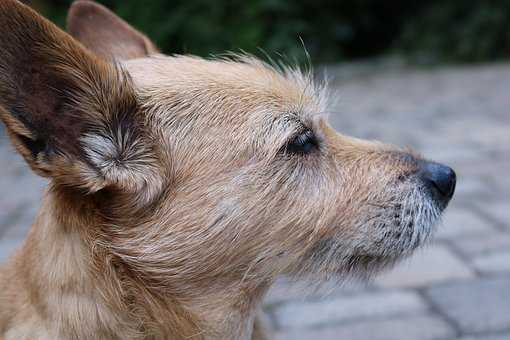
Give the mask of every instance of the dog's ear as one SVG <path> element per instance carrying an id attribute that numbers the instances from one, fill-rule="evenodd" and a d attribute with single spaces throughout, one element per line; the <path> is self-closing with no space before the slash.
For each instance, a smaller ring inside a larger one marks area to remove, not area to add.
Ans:
<path id="1" fill-rule="evenodd" d="M 8 133 L 13 143 L 29 164 L 38 174 L 55 179 L 57 183 L 80 187 L 91 192 L 110 186 L 137 190 L 155 180 L 155 159 L 147 137 L 143 132 L 143 121 L 129 77 L 120 68 L 99 58 L 87 50 L 67 34 L 26 6 L 15 0 L 0 0 L 0 119 L 6 124 Z"/>
<path id="2" fill-rule="evenodd" d="M 105 7 L 90 0 L 77 0 L 72 5 L 69 11 L 67 22 L 68 32 L 85 46 L 103 58 L 110 59 L 125 60 L 143 57 L 151 54 L 158 53 L 158 50 L 152 42 L 144 35 L 136 30 L 122 19 Z"/>

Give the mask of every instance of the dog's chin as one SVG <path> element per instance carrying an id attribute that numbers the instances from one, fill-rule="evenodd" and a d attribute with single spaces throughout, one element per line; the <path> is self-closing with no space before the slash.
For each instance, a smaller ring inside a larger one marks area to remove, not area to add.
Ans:
<path id="1" fill-rule="evenodd" d="M 384 216 L 383 218 L 373 219 L 374 223 L 367 229 L 372 232 L 367 232 L 366 242 L 373 247 L 367 247 L 364 253 L 360 254 L 362 256 L 366 255 L 381 259 L 382 263 L 393 263 L 411 254 L 419 247 L 427 243 L 431 238 L 440 222 L 441 216 L 447 204 L 435 198 L 426 188 L 417 185 L 411 190 L 405 191 L 401 198 L 384 210 L 386 213 L 377 212 L 379 216 Z"/>
<path id="2" fill-rule="evenodd" d="M 329 279 L 335 276 L 341 278 L 351 277 L 365 279 L 369 279 L 379 272 L 392 267 L 401 260 L 411 255 L 415 250 L 429 241 L 435 230 L 445 206 L 438 202 L 425 191 L 418 188 L 398 201 L 374 213 L 373 217 L 368 219 L 371 223 L 366 223 L 359 227 L 360 233 L 353 238 L 345 239 L 342 234 L 321 240 L 308 252 L 306 262 L 310 265 L 305 265 L 300 272 L 301 275 L 311 268 L 314 276 Z"/>

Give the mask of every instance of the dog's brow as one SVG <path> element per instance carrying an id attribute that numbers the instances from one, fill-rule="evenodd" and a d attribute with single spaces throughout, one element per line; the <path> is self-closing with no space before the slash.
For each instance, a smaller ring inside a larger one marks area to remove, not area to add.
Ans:
<path id="1" fill-rule="evenodd" d="M 276 145 L 281 145 L 285 143 L 290 137 L 302 130 L 305 125 L 301 119 L 298 113 L 294 112 L 288 112 L 281 115 L 277 116 L 272 119 L 267 131 L 269 136 L 271 136 L 267 142 Z"/>

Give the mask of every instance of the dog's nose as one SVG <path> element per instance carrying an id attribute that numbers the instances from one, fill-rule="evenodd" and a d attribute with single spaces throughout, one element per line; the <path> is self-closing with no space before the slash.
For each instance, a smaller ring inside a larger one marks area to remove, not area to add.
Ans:
<path id="1" fill-rule="evenodd" d="M 449 167 L 438 163 L 425 161 L 419 161 L 419 175 L 422 180 L 438 199 L 440 199 L 444 204 L 448 203 L 454 194 L 456 183 L 456 173 Z"/>

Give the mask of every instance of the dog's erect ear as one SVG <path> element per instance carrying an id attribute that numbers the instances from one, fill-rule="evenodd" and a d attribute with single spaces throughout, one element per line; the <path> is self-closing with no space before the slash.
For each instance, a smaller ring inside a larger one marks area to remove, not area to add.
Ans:
<path id="1" fill-rule="evenodd" d="M 87 50 L 67 34 L 26 6 L 15 0 L 0 0 L 0 119 L 6 124 L 8 133 L 14 145 L 34 170 L 41 175 L 52 178 L 59 184 L 77 186 L 92 192 L 107 186 L 138 189 L 155 180 L 155 164 L 152 150 L 143 131 L 143 122 L 129 77 L 118 67 L 99 58 Z"/>
<path id="2" fill-rule="evenodd" d="M 151 54 L 158 53 L 158 50 L 152 42 L 144 35 L 136 30 L 123 20 L 105 7 L 92 1 L 86 0 L 78 0 L 73 3 L 70 9 L 67 20 L 68 32 L 88 48 L 103 58 L 110 59 L 125 60 L 143 57 Z"/>

